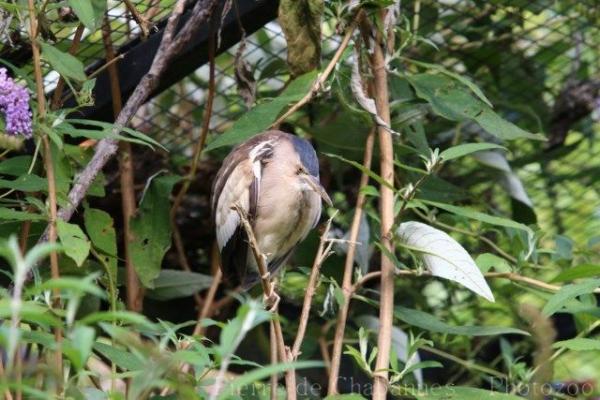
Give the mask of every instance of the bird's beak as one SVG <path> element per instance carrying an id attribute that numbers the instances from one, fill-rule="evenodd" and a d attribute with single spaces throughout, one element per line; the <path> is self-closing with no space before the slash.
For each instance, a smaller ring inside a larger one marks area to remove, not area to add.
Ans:
<path id="1" fill-rule="evenodd" d="M 325 202 L 329 207 L 333 206 L 332 202 L 329 196 L 326 191 L 317 178 L 311 175 L 306 175 L 306 179 L 305 179 L 307 183 Z"/>

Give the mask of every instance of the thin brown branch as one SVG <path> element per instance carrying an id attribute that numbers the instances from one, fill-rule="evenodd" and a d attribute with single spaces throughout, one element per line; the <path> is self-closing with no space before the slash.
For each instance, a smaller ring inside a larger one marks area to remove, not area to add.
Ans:
<path id="1" fill-rule="evenodd" d="M 345 260 L 342 287 L 344 298 L 344 302 L 340 308 L 336 324 L 328 385 L 328 394 L 331 395 L 337 393 L 337 385 L 346 324 L 352 293 L 352 279 L 356 244 L 363 213 L 366 197 L 362 190 L 367 185 L 369 180 L 369 176 L 363 172 L 361 176 L 353 219 L 351 224 L 347 254 Z M 375 129 L 372 129 L 366 139 L 363 161 L 363 167 L 368 170 L 371 168 L 374 141 L 375 133 Z"/>
<path id="2" fill-rule="evenodd" d="M 278 362 L 278 350 L 276 334 L 273 320 L 272 322 L 271 320 L 269 326 L 270 350 L 270 361 L 273 366 Z M 276 373 L 270 376 L 270 400 L 277 400 L 278 376 Z"/>
<path id="3" fill-rule="evenodd" d="M 391 335 L 393 324 L 394 290 L 394 274 L 395 266 L 391 259 L 381 252 L 380 310 L 379 318 L 380 326 L 377 347 L 378 351 L 375 369 L 373 387 L 373 400 L 382 400 L 386 398 L 388 387 L 388 374 L 391 345 Z M 394 192 L 392 188 L 394 181 L 394 154 L 392 138 L 385 126 L 378 125 L 378 134 L 380 153 L 380 175 L 389 185 L 380 185 L 380 201 L 381 239 L 382 245 L 388 252 L 394 252 L 391 236 L 394 220 Z M 383 33 L 376 28 L 374 44 L 370 56 L 370 60 L 373 76 L 373 93 L 378 115 L 388 127 L 390 123 L 390 115 L 387 72 L 384 51 L 386 45 L 383 38 L 387 36 L 387 32 Z M 382 10 L 379 17 L 383 22 L 387 10 Z M 369 34 L 373 32 L 370 26 L 363 25 L 364 30 L 368 29 Z"/>
<path id="4" fill-rule="evenodd" d="M 51 102 L 51 109 L 56 110 L 62 106 L 62 96 L 64 88 L 65 82 L 64 78 L 61 76 L 59 79 L 55 88 Z M 68 50 L 69 54 L 73 55 L 77 52 L 85 27 L 83 24 L 79 24 L 75 32 L 73 40 Z"/>
<path id="5" fill-rule="evenodd" d="M 314 98 L 319 92 L 341 58 L 345 50 L 348 45 L 357 26 L 359 20 L 364 14 L 363 10 L 359 10 L 352 22 L 348 27 L 344 36 L 339 46 L 331 60 L 321 74 L 317 77 L 310 90 L 305 96 L 292 106 L 270 126 L 277 127 L 290 116 Z"/>
<path id="6" fill-rule="evenodd" d="M 170 214 L 170 221 L 172 228 L 175 247 L 181 267 L 187 271 L 191 271 L 185 252 L 184 244 L 177 226 L 177 213 L 188 191 L 191 184 L 196 177 L 199 164 L 200 156 L 204 147 L 209 132 L 215 94 L 216 90 L 215 79 L 215 42 L 212 30 L 209 39 L 209 70 L 208 93 L 204 107 L 203 120 L 200 136 L 195 145 L 189 171 L 180 189 L 174 199 Z M 199 308 L 202 302 L 199 294 L 194 294 L 194 298 Z"/>
<path id="7" fill-rule="evenodd" d="M 318 282 L 321 266 L 331 253 L 331 248 L 334 242 L 328 240 L 328 236 L 334 216 L 329 219 L 321 236 L 318 249 L 312 266 L 308 284 L 306 290 L 296 336 L 291 352 L 292 357 L 291 361 L 295 361 L 299 356 L 302 343 L 304 338 L 312 304 L 312 300 L 314 296 Z"/>
<path id="8" fill-rule="evenodd" d="M 121 193 L 121 199 L 124 236 L 124 245 L 126 272 L 126 297 L 127 308 L 132 311 L 141 312 L 143 307 L 143 292 L 131 256 L 130 247 L 133 237 L 131 231 L 130 222 L 136 212 L 134 168 L 133 163 L 133 156 L 130 143 L 126 142 L 120 143 L 119 170 Z M 106 16 L 103 21 L 102 32 L 102 37 L 106 55 L 112 100 L 113 114 L 116 119 L 122 108 L 122 97 L 119 83 L 119 79 L 117 65 L 110 62 L 115 59 L 115 53 L 111 38 L 111 31 L 109 22 Z"/>
<path id="9" fill-rule="evenodd" d="M 36 39 L 37 35 L 38 22 L 35 11 L 34 0 L 28 0 L 28 6 L 30 25 L 30 34 L 33 58 L 34 70 L 36 85 L 37 104 L 39 119 L 44 120 L 46 113 L 46 101 L 44 92 L 39 45 Z M 47 136 L 45 133 L 42 137 L 44 160 L 48 185 L 48 191 L 49 213 L 50 217 L 48 239 L 51 244 L 57 242 L 57 200 L 56 183 L 54 171 L 54 165 L 52 157 L 52 150 Z M 56 386 L 57 394 L 62 391 L 62 328 L 59 326 L 54 329 L 54 336 L 57 348 L 54 353 L 54 367 L 57 375 Z M 50 252 L 51 275 L 53 279 L 58 279 L 60 276 L 57 251 Z M 56 288 L 53 292 L 53 307 L 60 307 L 60 290 Z"/>
<path id="10" fill-rule="evenodd" d="M 260 277 L 262 287 L 266 302 L 270 303 L 271 309 L 273 313 L 273 324 L 279 355 L 279 359 L 283 362 L 291 361 L 285 345 L 278 313 L 278 298 L 273 302 L 274 298 L 278 297 L 275 292 L 267 266 L 266 256 L 262 253 L 260 249 L 252 227 L 245 212 L 239 205 L 235 204 L 232 208 L 238 213 L 242 225 L 248 237 L 248 242 L 257 265 Z M 288 370 L 285 375 L 287 395 L 287 400 L 295 400 L 297 395 L 296 390 L 295 374 L 294 370 Z"/>

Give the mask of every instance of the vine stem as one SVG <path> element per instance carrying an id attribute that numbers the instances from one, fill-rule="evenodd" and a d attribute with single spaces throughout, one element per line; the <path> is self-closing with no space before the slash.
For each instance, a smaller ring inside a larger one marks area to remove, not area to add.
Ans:
<path id="1" fill-rule="evenodd" d="M 121 193 L 121 200 L 124 236 L 124 244 L 126 275 L 126 298 L 127 308 L 132 311 L 141 312 L 143 307 L 143 291 L 132 260 L 130 249 L 130 245 L 132 241 L 132 236 L 130 222 L 136 212 L 134 168 L 131 144 L 127 142 L 121 142 L 119 145 L 120 150 L 119 159 L 119 170 Z M 115 59 L 115 53 L 112 42 L 110 24 L 106 16 L 103 21 L 102 32 L 102 37 L 105 49 L 107 65 L 109 63 L 108 70 L 112 100 L 113 114 L 116 119 L 122 109 L 122 97 L 119 83 L 119 79 L 117 65 L 110 62 Z"/>
<path id="2" fill-rule="evenodd" d="M 369 177 L 364 171 L 361 176 L 354 214 L 350 230 L 348 249 L 346 254 L 342 284 L 342 288 L 344 299 L 343 305 L 340 308 L 335 330 L 332 354 L 330 361 L 330 370 L 328 384 L 328 395 L 333 395 L 337 393 L 337 386 L 345 329 L 352 293 L 352 277 L 356 245 L 363 213 L 366 197 L 362 190 L 368 183 Z M 369 133 L 366 140 L 363 161 L 363 165 L 366 170 L 371 169 L 375 132 L 374 127 Z"/>
<path id="3" fill-rule="evenodd" d="M 380 304 L 380 312 L 379 316 L 380 328 L 378 338 L 378 351 L 373 379 L 373 400 L 385 400 L 388 389 L 388 374 L 391 344 L 391 335 L 393 323 L 394 291 L 394 273 L 395 267 L 393 261 L 382 252 L 381 257 Z M 394 251 L 391 235 L 394 222 L 394 192 L 393 188 L 394 176 L 394 154 L 392 138 L 385 126 L 379 125 L 377 128 L 380 152 L 380 175 L 389 185 L 380 185 L 380 201 L 381 239 L 382 245 L 389 253 Z M 384 36 L 387 37 L 387 32 L 383 33 L 378 29 L 374 32 L 365 17 L 362 27 L 365 35 L 371 35 L 375 32 L 375 39 L 370 57 L 370 62 L 373 75 L 373 93 L 378 115 L 388 127 L 390 123 L 390 115 L 387 72 L 384 51 Z M 382 10 L 379 17 L 383 20 L 386 14 L 386 10 Z"/>
<path id="4" fill-rule="evenodd" d="M 44 90 L 39 46 L 36 39 L 38 23 L 35 11 L 34 0 L 28 0 L 28 8 L 30 20 L 30 34 L 33 58 L 34 70 L 36 85 L 37 105 L 39 117 L 42 122 L 46 115 L 46 102 Z M 54 244 L 57 240 L 57 207 L 56 184 L 51 147 L 47 135 L 43 134 L 42 140 L 46 173 L 48 184 L 48 197 L 50 218 L 49 225 L 48 241 Z M 57 348 L 54 354 L 54 364 L 57 381 L 56 389 L 57 395 L 61 393 L 62 389 L 62 328 L 58 326 L 54 328 L 54 337 Z M 58 279 L 60 275 L 57 252 L 54 249 L 50 254 L 51 275 L 53 279 Z M 60 307 L 60 289 L 53 289 L 53 307 Z"/>

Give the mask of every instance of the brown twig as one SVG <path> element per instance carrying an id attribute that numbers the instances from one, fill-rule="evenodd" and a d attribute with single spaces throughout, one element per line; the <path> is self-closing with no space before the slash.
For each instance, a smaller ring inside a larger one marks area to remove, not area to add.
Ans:
<path id="1" fill-rule="evenodd" d="M 123 0 L 126 6 L 128 11 L 132 14 L 133 18 L 136 22 L 140 28 L 142 32 L 142 37 L 145 38 L 149 35 L 149 22 L 144 16 L 140 14 L 133 3 L 129 0 Z"/>
<path id="2" fill-rule="evenodd" d="M 388 386 L 388 374 L 391 343 L 391 335 L 393 324 L 394 290 L 394 273 L 395 267 L 393 261 L 381 251 L 380 315 L 379 313 L 380 328 L 378 338 L 378 351 L 375 369 L 373 387 L 373 400 L 382 400 L 386 398 Z M 382 245 L 388 252 L 393 252 L 393 245 L 390 234 L 394 223 L 394 192 L 392 188 L 394 180 L 394 154 L 392 138 L 385 126 L 378 125 L 378 134 L 380 153 L 380 176 L 390 185 L 380 185 L 380 201 L 381 239 Z M 365 17 L 362 27 L 364 34 L 370 34 L 375 33 L 375 39 L 370 57 L 370 62 L 373 75 L 373 93 L 378 115 L 388 127 L 390 123 L 390 116 L 387 72 L 384 51 L 385 47 L 384 38 L 388 36 L 386 31 L 382 33 L 379 29 L 373 30 Z M 385 17 L 387 10 L 382 10 L 379 16 L 382 21 Z"/>
<path id="3" fill-rule="evenodd" d="M 335 215 L 330 217 L 320 238 L 319 246 L 312 266 L 308 284 L 306 290 L 296 336 L 291 352 L 292 358 L 290 361 L 295 361 L 300 354 L 300 349 L 304 338 L 312 304 L 312 300 L 314 296 L 318 282 L 321 267 L 324 262 L 332 253 L 331 248 L 334 243 L 333 241 L 328 240 L 328 237 L 332 222 Z"/>
<path id="4" fill-rule="evenodd" d="M 113 133 L 118 133 L 131 119 L 153 90 L 157 87 L 161 76 L 172 59 L 191 39 L 201 28 L 206 20 L 210 18 L 219 1 L 215 0 L 201 0 L 197 1 L 186 24 L 175 34 L 176 28 L 186 2 L 185 0 L 178 0 L 170 16 L 163 34 L 163 37 L 150 68 L 141 80 L 121 111 L 114 124 Z M 58 215 L 65 220 L 69 220 L 74 212 L 81 202 L 95 178 L 105 165 L 115 154 L 118 148 L 116 139 L 102 139 L 96 147 L 94 156 L 77 177 L 68 196 L 69 204 L 60 209 Z"/>
<path id="5" fill-rule="evenodd" d="M 331 395 L 337 393 L 337 386 L 345 329 L 352 293 L 352 277 L 356 247 L 355 243 L 358 237 L 366 197 L 362 190 L 369 182 L 369 176 L 363 172 L 360 180 L 355 210 L 350 231 L 348 248 L 345 260 L 342 287 L 344 298 L 344 302 L 340 308 L 335 329 L 334 341 L 331 359 L 331 365 L 328 384 L 328 394 Z M 366 139 L 363 161 L 363 166 L 367 169 L 371 168 L 375 131 L 373 128 Z"/>
<path id="6" fill-rule="evenodd" d="M 30 22 L 30 32 L 36 88 L 38 115 L 41 120 L 45 119 L 46 111 L 46 101 L 44 91 L 39 46 L 36 39 L 38 23 L 35 11 L 34 0 L 28 0 L 28 7 Z M 57 204 L 56 183 L 54 171 L 54 165 L 52 157 L 52 152 L 48 138 L 44 133 L 42 140 L 44 155 L 44 160 L 48 185 L 49 214 L 50 214 L 48 241 L 54 244 L 57 240 Z M 57 379 L 56 389 L 59 394 L 62 390 L 62 352 L 61 348 L 62 340 L 62 328 L 59 326 L 54 329 L 54 336 L 57 348 L 54 355 L 54 368 L 56 369 Z M 53 279 L 58 279 L 60 275 L 58 260 L 58 256 L 55 250 L 50 253 L 51 275 Z M 56 288 L 53 292 L 53 307 L 60 307 L 60 290 Z"/>
<path id="7" fill-rule="evenodd" d="M 266 302 L 272 302 L 275 295 L 276 296 L 267 266 L 266 256 L 262 253 L 260 249 L 252 227 L 244 210 L 237 204 L 232 207 L 238 214 L 242 225 L 248 237 L 248 243 L 250 247 L 258 268 L 261 283 Z M 291 361 L 285 345 L 278 313 L 278 300 L 271 304 L 273 314 L 273 324 L 279 355 L 279 360 L 283 362 Z M 288 370 L 285 375 L 287 395 L 287 400 L 296 400 L 296 395 L 295 371 Z"/>
<path id="8" fill-rule="evenodd" d="M 5 375 L 4 367 L 2 357 L 0 357 L 0 382 L 6 383 L 7 382 L 7 378 Z M 12 394 L 11 393 L 9 389 L 5 389 L 3 394 L 5 400 L 13 400 Z"/>
<path id="9" fill-rule="evenodd" d="M 359 19 L 363 17 L 364 12 L 360 9 L 347 29 L 345 35 L 331 60 L 324 70 L 319 75 L 313 84 L 309 92 L 305 96 L 292 106 L 270 126 L 277 127 L 290 116 L 297 111 L 303 106 L 312 100 L 319 92 L 339 61 L 348 45 L 357 26 Z"/>
<path id="10" fill-rule="evenodd" d="M 124 232 L 124 245 L 126 272 L 126 297 L 127 308 L 132 311 L 141 312 L 143 304 L 143 292 L 131 257 L 130 246 L 133 236 L 131 232 L 130 222 L 136 212 L 135 189 L 133 158 L 131 146 L 128 142 L 120 142 L 119 169 L 122 213 Z M 117 65 L 110 62 L 115 59 L 115 53 L 112 42 L 110 25 L 107 17 L 105 17 L 103 22 L 102 31 L 102 37 L 106 55 L 112 100 L 113 114 L 116 119 L 122 109 L 122 97 L 119 83 L 119 79 Z"/>
<path id="11" fill-rule="evenodd" d="M 270 361 L 273 366 L 278 362 L 278 357 L 277 353 L 278 351 L 276 334 L 273 320 L 272 322 L 271 320 L 269 326 L 270 350 Z M 278 376 L 276 373 L 270 376 L 270 400 L 277 400 Z"/>

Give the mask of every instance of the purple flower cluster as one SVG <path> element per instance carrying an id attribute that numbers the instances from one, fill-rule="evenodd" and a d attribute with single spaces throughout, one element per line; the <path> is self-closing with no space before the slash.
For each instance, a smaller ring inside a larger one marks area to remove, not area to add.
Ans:
<path id="1" fill-rule="evenodd" d="M 32 133 L 32 114 L 29 107 L 29 94 L 26 88 L 14 82 L 12 78 L 8 76 L 5 68 L 0 68 L 0 112 L 4 113 L 5 121 L 5 125 L 6 133 L 13 135 L 21 135 L 30 138 Z"/>

